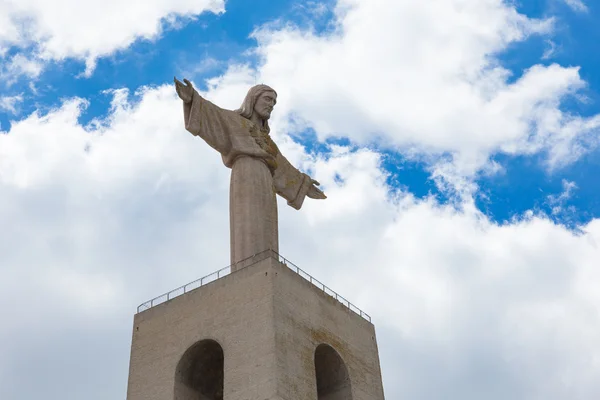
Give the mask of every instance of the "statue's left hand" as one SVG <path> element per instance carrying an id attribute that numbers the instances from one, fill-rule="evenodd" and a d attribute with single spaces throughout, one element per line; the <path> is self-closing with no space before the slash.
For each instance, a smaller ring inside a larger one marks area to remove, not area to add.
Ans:
<path id="1" fill-rule="evenodd" d="M 324 194 L 325 193 L 318 188 L 316 187 L 320 185 L 320 183 L 319 182 L 313 179 L 311 179 L 311 185 L 308 190 L 307 195 L 309 197 L 315 199 L 325 199 L 328 197 Z"/>

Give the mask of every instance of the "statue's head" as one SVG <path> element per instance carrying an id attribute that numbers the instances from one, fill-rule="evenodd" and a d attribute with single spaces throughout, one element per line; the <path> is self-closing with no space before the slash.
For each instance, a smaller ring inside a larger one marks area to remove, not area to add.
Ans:
<path id="1" fill-rule="evenodd" d="M 243 117 L 250 119 L 253 113 L 256 113 L 261 119 L 265 120 L 265 126 L 267 120 L 270 118 L 271 112 L 275 104 L 276 104 L 277 94 L 271 87 L 263 84 L 259 84 L 251 88 L 248 92 L 240 109 L 236 110 Z"/>

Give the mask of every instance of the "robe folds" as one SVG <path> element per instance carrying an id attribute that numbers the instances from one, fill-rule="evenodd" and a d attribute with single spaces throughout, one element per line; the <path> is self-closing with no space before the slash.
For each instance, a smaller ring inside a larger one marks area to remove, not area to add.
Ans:
<path id="1" fill-rule="evenodd" d="M 251 121 L 234 111 L 223 109 L 203 98 L 194 90 L 192 101 L 184 104 L 184 114 L 185 128 L 194 135 L 200 137 L 209 145 L 220 153 L 224 164 L 232 170 L 230 186 L 230 217 L 231 257 L 232 271 L 235 264 L 262 251 L 270 249 L 278 252 L 278 230 L 276 193 L 287 200 L 287 204 L 296 209 L 300 209 L 312 182 L 311 178 L 294 167 L 290 163 L 281 153 L 267 132 L 263 131 Z"/>

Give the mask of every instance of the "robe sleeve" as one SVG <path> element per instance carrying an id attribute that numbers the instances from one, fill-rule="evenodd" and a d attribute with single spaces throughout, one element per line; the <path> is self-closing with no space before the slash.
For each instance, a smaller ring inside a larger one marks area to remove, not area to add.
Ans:
<path id="1" fill-rule="evenodd" d="M 230 138 L 231 128 L 231 118 L 228 118 L 227 111 L 222 109 L 200 96 L 196 90 L 194 91 L 191 103 L 184 103 L 184 116 L 185 128 L 191 133 L 196 136 L 200 136 L 208 144 L 223 155 L 227 154 L 231 148 L 231 142 Z"/>
<path id="2" fill-rule="evenodd" d="M 281 196 L 287 200 L 288 205 L 298 210 L 300 209 L 309 189 L 312 184 L 312 180 L 308 175 L 301 172 L 297 169 L 278 151 L 276 158 L 276 168 L 273 175 L 273 181 L 276 192 Z"/>

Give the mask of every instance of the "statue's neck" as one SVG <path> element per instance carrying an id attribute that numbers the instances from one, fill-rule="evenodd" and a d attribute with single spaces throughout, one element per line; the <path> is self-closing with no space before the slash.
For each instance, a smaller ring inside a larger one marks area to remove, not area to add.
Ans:
<path id="1" fill-rule="evenodd" d="M 253 113 L 250 119 L 259 129 L 264 130 L 266 127 L 266 120 L 263 119 L 258 116 L 257 113 Z"/>

